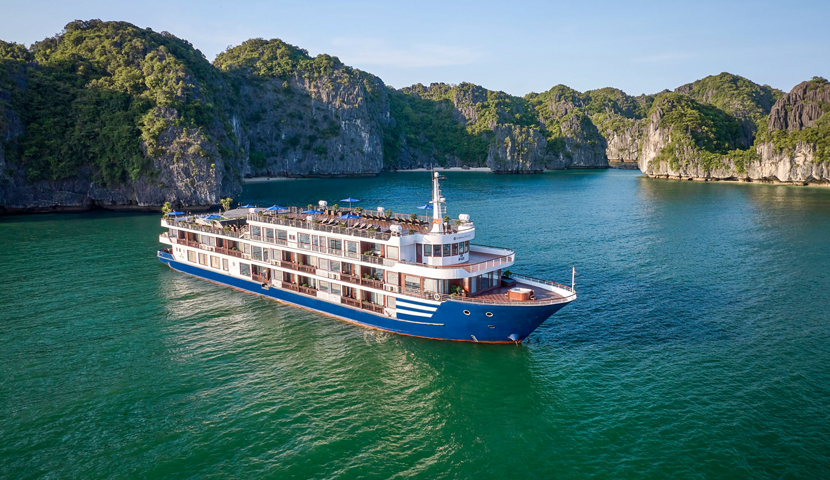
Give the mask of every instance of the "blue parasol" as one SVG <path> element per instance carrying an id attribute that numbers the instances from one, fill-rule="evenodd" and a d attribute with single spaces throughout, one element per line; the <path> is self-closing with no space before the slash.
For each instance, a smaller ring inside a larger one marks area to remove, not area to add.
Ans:
<path id="1" fill-rule="evenodd" d="M 204 217 L 205 220 L 211 220 L 215 219 L 222 218 L 220 215 L 212 214 L 211 214 Z"/>
<path id="2" fill-rule="evenodd" d="M 360 200 L 359 199 L 355 199 L 351 197 L 348 198 L 339 200 L 342 202 L 346 202 L 349 203 L 349 207 L 351 210 L 351 204 L 353 203 L 360 202 Z"/>
<path id="3" fill-rule="evenodd" d="M 246 204 L 247 205 L 243 205 L 238 208 L 251 208 L 255 207 L 254 205 Z"/>
<path id="4" fill-rule="evenodd" d="M 172 211 L 167 214 L 169 216 L 175 216 L 182 215 L 186 214 L 184 212 L 176 211 Z"/>
<path id="5" fill-rule="evenodd" d="M 265 209 L 267 211 L 273 211 L 284 210 L 287 208 L 280 206 L 274 205 Z"/>
<path id="6" fill-rule="evenodd" d="M 349 214 L 345 214 L 337 217 L 339 219 L 356 219 L 361 217 L 355 215 Z"/>
<path id="7" fill-rule="evenodd" d="M 433 209 L 433 206 L 428 204 L 425 204 L 425 205 L 417 207 L 419 209 L 425 210 L 429 209 Z"/>
<path id="8" fill-rule="evenodd" d="M 317 210 L 313 210 L 314 209 L 310 210 L 302 211 L 299 213 L 306 214 L 321 214 L 324 212 Z"/>

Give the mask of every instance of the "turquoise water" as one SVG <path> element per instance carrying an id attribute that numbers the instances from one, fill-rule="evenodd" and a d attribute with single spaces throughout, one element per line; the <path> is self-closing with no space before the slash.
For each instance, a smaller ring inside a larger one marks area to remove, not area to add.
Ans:
<path id="1" fill-rule="evenodd" d="M 521 347 L 429 341 L 381 333 L 221 287 L 171 271 L 155 260 L 159 227 L 156 215 L 104 213 L 28 216 L 0 220 L 0 478 L 587 478 L 828 478 L 830 464 L 830 189 L 754 185 L 708 184 L 647 179 L 632 171 L 566 171 L 526 177 L 451 172 L 445 186 L 451 214 L 470 213 L 478 228 L 477 243 L 514 247 L 518 256 L 514 270 L 569 284 L 571 265 L 576 267 L 579 299 L 549 320 Z M 261 205 L 316 203 L 318 199 L 362 198 L 361 206 L 411 211 L 429 199 L 428 174 L 401 173 L 366 179 L 300 180 L 249 185 L 240 200 Z"/>

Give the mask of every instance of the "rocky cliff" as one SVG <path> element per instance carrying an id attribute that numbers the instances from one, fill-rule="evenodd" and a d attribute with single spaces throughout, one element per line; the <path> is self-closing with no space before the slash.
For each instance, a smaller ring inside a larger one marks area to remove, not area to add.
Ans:
<path id="1" fill-rule="evenodd" d="M 165 32 L 157 33 L 122 22 L 91 21 L 69 23 L 60 35 L 35 44 L 23 54 L 15 44 L 4 44 L 0 51 L 0 68 L 4 73 L 3 91 L 5 119 L 2 129 L 4 140 L 0 186 L 0 205 L 8 209 L 81 209 L 95 206 L 156 207 L 167 200 L 184 205 L 212 205 L 223 196 L 240 191 L 239 171 L 246 157 L 245 149 L 226 127 L 229 103 L 224 79 L 191 44 Z"/>
<path id="2" fill-rule="evenodd" d="M 830 183 L 830 117 L 824 114 L 830 110 L 830 85 L 823 78 L 816 78 L 811 81 L 799 84 L 789 93 L 779 98 L 771 108 L 768 117 L 758 117 L 759 132 L 748 147 L 745 118 L 731 117 L 721 110 L 711 112 L 696 102 L 666 95 L 658 98 L 650 116 L 639 159 L 639 167 L 646 174 L 657 177 L 709 180 L 727 180 L 798 184 Z"/>
<path id="3" fill-rule="evenodd" d="M 344 65 L 336 58 L 324 54 L 312 59 L 306 51 L 277 40 L 250 40 L 219 55 L 213 64 L 231 77 L 239 102 L 233 108 L 249 143 L 250 159 L 246 173 L 251 175 L 300 176 L 363 175 L 379 173 L 383 167 L 382 131 L 389 122 L 389 109 L 385 86 L 379 78 Z"/>
<path id="4" fill-rule="evenodd" d="M 252 39 L 219 55 L 212 64 L 186 40 L 122 22 L 73 21 L 58 35 L 28 47 L 0 42 L 0 210 L 82 209 L 96 207 L 156 208 L 168 200 L 178 207 L 207 206 L 240 192 L 244 176 L 317 176 L 374 175 L 382 170 L 429 166 L 488 166 L 496 173 L 533 173 L 554 169 L 636 165 L 651 176 L 806 183 L 826 182 L 830 135 L 830 87 L 820 77 L 798 85 L 788 94 L 724 72 L 667 91 L 634 97 L 611 87 L 581 93 L 563 85 L 519 97 L 467 83 L 452 85 L 437 83 L 393 89 L 371 74 L 349 67 L 330 55 L 309 56 L 307 51 L 278 40 Z"/>

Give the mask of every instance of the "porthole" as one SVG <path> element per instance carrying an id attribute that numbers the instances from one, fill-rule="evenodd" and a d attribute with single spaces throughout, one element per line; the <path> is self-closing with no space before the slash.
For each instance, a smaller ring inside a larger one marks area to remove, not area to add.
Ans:
<path id="1" fill-rule="evenodd" d="M 493 325 L 488 325 L 488 328 L 493 329 L 496 327 Z"/>
<path id="2" fill-rule="evenodd" d="M 470 315 L 470 311 L 468 310 L 463 310 L 463 313 L 466 315 Z"/>
<path id="3" fill-rule="evenodd" d="M 493 313 L 491 312 L 487 312 L 484 314 L 488 317 L 493 317 Z"/>

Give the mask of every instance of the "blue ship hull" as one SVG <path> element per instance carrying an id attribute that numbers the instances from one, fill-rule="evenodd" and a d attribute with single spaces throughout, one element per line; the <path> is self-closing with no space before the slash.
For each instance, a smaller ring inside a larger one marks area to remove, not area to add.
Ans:
<path id="1" fill-rule="evenodd" d="M 432 339 L 495 343 L 510 343 L 523 340 L 548 318 L 568 303 L 549 305 L 488 305 L 457 301 L 429 302 L 418 299 L 399 299 L 398 318 L 392 318 L 345 305 L 331 303 L 318 298 L 274 287 L 266 288 L 256 282 L 237 278 L 177 261 L 168 253 L 159 250 L 158 259 L 175 270 L 214 282 L 335 317 L 359 325 L 399 334 Z M 414 314 L 401 313 L 401 308 Z M 400 303 L 409 304 L 404 309 Z M 465 310 L 471 312 L 467 316 Z"/>

